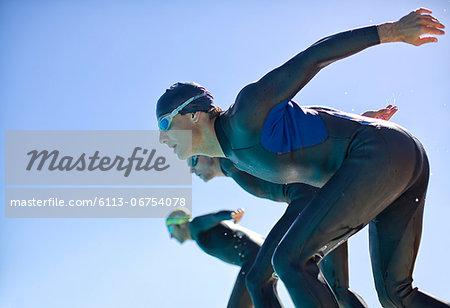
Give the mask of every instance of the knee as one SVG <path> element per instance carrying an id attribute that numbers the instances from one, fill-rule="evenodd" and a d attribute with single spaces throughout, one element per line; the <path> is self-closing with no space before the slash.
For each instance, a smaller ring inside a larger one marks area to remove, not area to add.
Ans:
<path id="1" fill-rule="evenodd" d="M 291 279 L 293 273 L 302 276 L 307 275 L 311 275 L 316 277 L 319 273 L 319 268 L 315 256 L 311 256 L 311 254 L 305 253 L 305 250 L 301 250 L 300 252 L 296 252 L 286 245 L 281 242 L 276 249 L 272 257 L 272 261 L 273 267 L 275 271 L 279 278 L 285 282 Z"/>
<path id="2" fill-rule="evenodd" d="M 281 280 L 283 280 L 294 272 L 300 272 L 301 256 L 295 256 L 296 260 L 294 263 L 292 252 L 282 243 L 280 243 L 275 250 L 272 259 L 272 264 L 275 271 Z"/>

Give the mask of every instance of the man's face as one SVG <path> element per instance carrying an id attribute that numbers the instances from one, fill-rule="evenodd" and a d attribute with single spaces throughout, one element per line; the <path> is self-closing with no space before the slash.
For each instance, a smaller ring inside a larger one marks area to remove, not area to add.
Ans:
<path id="1" fill-rule="evenodd" d="M 183 160 L 192 155 L 192 145 L 191 141 L 186 136 L 185 130 L 192 130 L 192 123 L 190 120 L 191 114 L 187 114 L 183 115 L 178 114 L 173 118 L 170 126 L 168 130 L 160 130 L 160 134 L 159 139 L 160 143 L 165 143 L 171 148 L 173 148 L 174 152 L 178 157 L 179 159 Z"/>
<path id="2" fill-rule="evenodd" d="M 168 226 L 168 228 L 170 235 L 171 238 L 175 238 L 180 244 L 184 243 L 188 238 L 188 234 L 187 233 L 184 225 L 178 224 L 172 224 Z"/>
<path id="3" fill-rule="evenodd" d="M 187 161 L 190 168 L 190 173 L 194 173 L 198 176 L 204 181 L 206 182 L 215 177 L 217 173 L 215 161 L 218 158 L 206 157 L 208 156 L 197 155 L 197 158 L 195 166 L 191 165 L 193 164 L 193 161 L 190 157 Z"/>

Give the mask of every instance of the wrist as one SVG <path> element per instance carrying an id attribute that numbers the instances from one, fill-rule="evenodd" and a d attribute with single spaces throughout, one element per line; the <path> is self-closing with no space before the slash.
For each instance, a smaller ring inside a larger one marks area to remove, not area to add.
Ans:
<path id="1" fill-rule="evenodd" d="M 380 41 L 380 43 L 396 42 L 401 41 L 400 36 L 399 36 L 395 22 L 390 22 L 378 25 L 377 24 L 377 29 Z"/>

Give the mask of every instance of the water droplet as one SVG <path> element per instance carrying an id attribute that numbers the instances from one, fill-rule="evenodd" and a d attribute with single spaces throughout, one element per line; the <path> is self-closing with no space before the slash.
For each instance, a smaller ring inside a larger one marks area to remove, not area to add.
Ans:
<path id="1" fill-rule="evenodd" d="M 236 234 L 233 234 L 233 237 L 236 238 Z"/>
<path id="2" fill-rule="evenodd" d="M 242 272 L 242 275 L 245 275 L 245 272 Z"/>
<path id="3" fill-rule="evenodd" d="M 419 199 L 417 198 L 416 197 L 415 202 L 419 202 Z"/>
<path id="4" fill-rule="evenodd" d="M 227 235 L 226 231 L 224 234 L 225 235 Z"/>
<path id="5" fill-rule="evenodd" d="M 236 245 L 233 247 L 236 249 L 239 247 Z"/>

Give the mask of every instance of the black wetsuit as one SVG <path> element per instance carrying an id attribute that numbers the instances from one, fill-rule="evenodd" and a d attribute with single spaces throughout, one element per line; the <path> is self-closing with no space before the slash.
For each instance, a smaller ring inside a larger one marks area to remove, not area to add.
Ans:
<path id="1" fill-rule="evenodd" d="M 199 216 L 193 219 L 189 224 L 192 237 L 201 249 L 208 254 L 217 258 L 227 263 L 240 266 L 241 268 L 227 306 L 229 308 L 248 308 L 253 307 L 252 302 L 247 290 L 245 282 L 246 276 L 250 269 L 264 240 L 259 234 L 231 222 L 225 221 L 231 219 L 231 211 L 220 211 L 220 212 Z"/>
<path id="2" fill-rule="evenodd" d="M 323 67 L 334 61 L 348 56 L 379 43 L 379 39 L 376 27 L 367 27 L 337 34 L 319 41 L 258 81 L 245 87 L 238 96 L 235 103 L 215 121 L 215 131 L 224 153 L 239 169 L 270 182 L 282 184 L 300 182 L 321 188 L 298 217 L 276 249 L 272 259 L 275 270 L 286 286 L 296 306 L 307 307 L 338 307 L 337 302 L 329 286 L 320 279 L 318 263 L 326 254 L 369 223 L 370 250 L 375 283 L 380 302 L 385 306 L 407 307 L 450 307 L 449 305 L 412 287 L 412 273 L 421 235 L 423 209 L 429 174 L 428 160 L 420 142 L 399 126 L 389 122 L 323 109 L 300 108 L 287 102 Z M 278 117 L 287 123 L 281 127 L 275 124 L 280 111 L 276 106 L 282 103 L 286 106 L 287 114 Z M 294 110 L 293 114 L 301 114 L 306 121 L 292 122 L 290 110 Z M 277 138 L 287 138 L 290 149 L 286 150 L 284 142 L 278 143 Z M 297 124 L 296 131 L 282 130 Z M 310 121 L 312 125 L 301 125 Z"/>
<path id="3" fill-rule="evenodd" d="M 248 192 L 258 197 L 280 202 L 287 202 L 289 205 L 282 217 L 276 223 L 267 236 L 246 279 L 248 289 L 256 308 L 281 307 L 276 290 L 276 279 L 273 278 L 273 268 L 271 264 L 271 259 L 274 251 L 279 242 L 299 214 L 309 202 L 318 190 L 318 188 L 305 184 L 298 183 L 290 184 L 276 184 L 262 180 L 237 169 L 229 159 L 221 159 L 220 162 L 222 171 L 227 177 L 231 177 L 238 185 Z M 340 307 L 368 307 L 361 297 L 349 289 L 348 264 L 348 250 L 347 243 L 344 243 L 337 248 L 325 257 L 320 264 L 322 272 L 333 291 L 339 303 Z"/>

